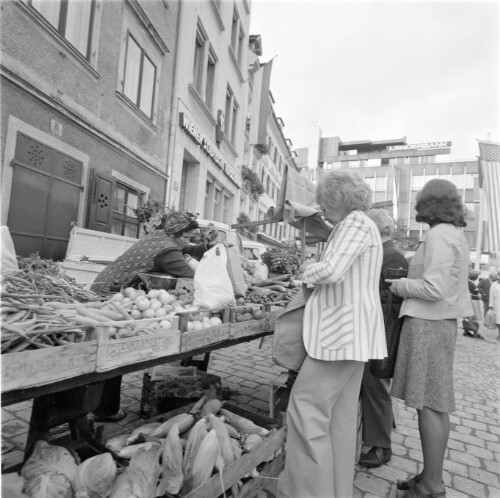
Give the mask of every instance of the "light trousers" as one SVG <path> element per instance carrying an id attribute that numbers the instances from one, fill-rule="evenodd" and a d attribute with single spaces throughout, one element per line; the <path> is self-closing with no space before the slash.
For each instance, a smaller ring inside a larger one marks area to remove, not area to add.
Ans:
<path id="1" fill-rule="evenodd" d="M 327 361 L 315 360 L 308 356 L 304 362 L 292 389 L 287 414 L 287 432 L 285 468 L 279 478 L 277 498 L 352 498 L 356 445 L 358 400 L 365 362 L 355 361 Z"/>

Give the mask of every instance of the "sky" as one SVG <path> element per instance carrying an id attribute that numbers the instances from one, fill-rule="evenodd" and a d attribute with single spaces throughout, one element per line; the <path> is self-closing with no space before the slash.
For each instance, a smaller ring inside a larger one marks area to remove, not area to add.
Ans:
<path id="1" fill-rule="evenodd" d="M 252 0 L 250 34 L 260 34 L 262 39 L 261 63 L 273 59 L 271 87 L 276 115 L 284 120 L 284 137 L 291 139 L 294 148 L 310 147 L 310 166 L 314 165 L 319 134 L 324 137 L 339 136 L 342 141 L 395 139 L 406 137 L 409 144 L 439 141 L 452 141 L 450 160 L 475 159 L 479 154 L 476 138 L 500 142 L 500 1 L 445 0 Z"/>

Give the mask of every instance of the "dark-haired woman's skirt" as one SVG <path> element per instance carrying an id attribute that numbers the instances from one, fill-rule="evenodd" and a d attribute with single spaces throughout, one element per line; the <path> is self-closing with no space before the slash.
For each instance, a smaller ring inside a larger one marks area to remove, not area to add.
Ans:
<path id="1" fill-rule="evenodd" d="M 429 320 L 406 316 L 403 324 L 391 392 L 392 396 L 404 400 L 407 406 L 419 409 L 426 407 L 442 412 L 450 412 L 455 410 L 455 405 L 453 381 L 453 364 L 457 333 L 457 319 L 437 320 Z"/>

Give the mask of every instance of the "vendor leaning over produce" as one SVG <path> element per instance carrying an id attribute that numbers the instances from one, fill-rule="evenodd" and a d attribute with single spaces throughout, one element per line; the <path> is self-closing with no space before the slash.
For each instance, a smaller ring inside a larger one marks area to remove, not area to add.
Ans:
<path id="1" fill-rule="evenodd" d="M 213 232 L 208 232 L 203 243 L 196 245 L 189 245 L 189 238 L 197 234 L 199 226 L 194 214 L 187 212 L 173 212 L 167 217 L 164 228 L 156 230 L 136 243 L 97 276 L 96 280 L 91 289 L 96 292 L 110 291 L 110 286 L 116 285 L 125 286 L 137 285 L 140 281 L 137 277 L 138 272 L 154 272 L 176 277 L 190 278 L 194 277 L 194 270 L 188 263 L 184 255 L 187 254 L 197 259 L 201 258 L 204 252 L 217 243 L 213 238 Z M 100 406 L 93 411 L 97 421 L 117 421 L 125 417 L 125 413 L 120 409 L 121 376 L 105 381 Z"/>
<path id="2" fill-rule="evenodd" d="M 185 255 L 189 255 L 196 259 L 200 259 L 204 252 L 216 243 L 212 236 L 218 232 L 206 232 L 203 243 L 195 245 L 189 245 L 189 239 L 198 233 L 199 226 L 194 214 L 187 212 L 173 212 L 167 217 L 164 228 L 156 230 L 137 242 L 98 275 L 90 289 L 95 292 L 109 292 L 111 286 L 118 286 L 127 287 L 139 283 L 137 276 L 138 272 L 159 273 L 175 277 L 193 278 L 194 270 L 186 260 Z"/>

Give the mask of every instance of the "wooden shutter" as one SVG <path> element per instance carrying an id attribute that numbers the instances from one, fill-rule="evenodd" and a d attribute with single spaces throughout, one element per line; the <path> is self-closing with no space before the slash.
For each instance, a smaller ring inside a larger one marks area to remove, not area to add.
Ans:
<path id="1" fill-rule="evenodd" d="M 113 197 L 115 186 L 115 179 L 111 176 L 104 173 L 93 170 L 90 189 L 90 200 L 88 224 L 89 229 L 111 233 Z"/>

